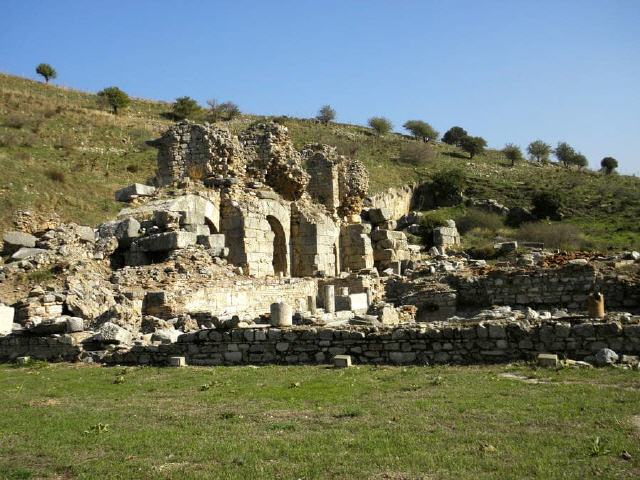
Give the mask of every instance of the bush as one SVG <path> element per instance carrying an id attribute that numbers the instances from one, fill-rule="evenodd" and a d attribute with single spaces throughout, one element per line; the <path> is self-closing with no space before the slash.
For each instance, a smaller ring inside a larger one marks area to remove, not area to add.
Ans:
<path id="1" fill-rule="evenodd" d="M 518 146 L 514 144 L 509 143 L 503 148 L 502 152 L 505 156 L 511 163 L 511 166 L 514 166 L 517 161 L 523 160 L 523 156 L 522 152 Z"/>
<path id="2" fill-rule="evenodd" d="M 562 205 L 562 199 L 558 193 L 550 191 L 543 191 L 535 194 L 532 200 L 533 208 L 532 212 L 535 217 L 540 220 L 545 219 L 560 220 L 562 216 L 560 212 Z"/>
<path id="3" fill-rule="evenodd" d="M 528 144 L 527 151 L 531 159 L 539 163 L 547 163 L 552 150 L 551 146 L 541 140 L 536 140 Z"/>
<path id="4" fill-rule="evenodd" d="M 127 107 L 130 103 L 130 99 L 128 95 L 117 87 L 113 86 L 112 87 L 108 87 L 102 90 L 97 94 L 100 100 L 104 103 L 108 105 L 112 110 L 113 114 L 117 115 L 119 109 L 123 109 Z"/>
<path id="5" fill-rule="evenodd" d="M 58 169 L 53 168 L 49 169 L 48 169 L 45 173 L 47 177 L 51 180 L 55 182 L 61 183 L 65 183 L 66 178 L 64 172 Z"/>
<path id="6" fill-rule="evenodd" d="M 576 226 L 568 224 L 556 223 L 526 223 L 521 225 L 515 236 L 518 240 L 544 243 L 545 247 L 554 248 L 565 250 L 579 250 L 585 245 L 585 241 L 581 232 Z"/>
<path id="7" fill-rule="evenodd" d="M 424 165 L 432 162 L 435 157 L 435 153 L 433 149 L 430 145 L 422 143 L 412 143 L 405 144 L 402 148 L 399 157 L 399 162 L 415 165 Z"/>
<path id="8" fill-rule="evenodd" d="M 449 129 L 444 135 L 442 139 L 443 142 L 451 145 L 455 145 L 459 146 L 462 139 L 468 136 L 467 131 L 461 127 L 455 126 Z"/>
<path id="9" fill-rule="evenodd" d="M 436 141 L 439 135 L 439 134 L 431 125 L 426 122 L 419 120 L 409 120 L 402 126 L 407 130 L 415 137 L 418 139 L 421 139 L 426 142 L 430 140 Z"/>
<path id="10" fill-rule="evenodd" d="M 17 113 L 8 114 L 3 121 L 4 125 L 10 128 L 18 129 L 22 129 L 27 124 L 29 120 L 27 116 L 23 114 Z"/>
<path id="11" fill-rule="evenodd" d="M 477 209 L 470 209 L 463 215 L 456 219 L 456 224 L 460 233 L 463 234 L 475 229 L 482 229 L 492 232 L 496 232 L 504 226 L 503 217 L 497 214 L 487 212 Z"/>
<path id="12" fill-rule="evenodd" d="M 212 122 L 223 121 L 229 121 L 237 117 L 241 114 L 241 111 L 237 104 L 229 101 L 221 103 L 219 103 L 215 99 L 206 101 L 209 106 L 207 113 L 207 120 Z"/>
<path id="13" fill-rule="evenodd" d="M 19 146 L 21 142 L 21 137 L 14 132 L 9 132 L 5 133 L 0 133 L 0 147 L 12 147 Z"/>
<path id="14" fill-rule="evenodd" d="M 429 184 L 428 192 L 432 197 L 434 206 L 449 206 L 459 204 L 462 199 L 462 193 L 466 185 L 466 178 L 464 172 L 459 169 L 446 169 L 436 173 Z"/>
<path id="15" fill-rule="evenodd" d="M 466 136 L 460 140 L 459 145 L 465 152 L 469 153 L 471 159 L 475 156 L 484 152 L 487 142 L 481 137 Z"/>
<path id="16" fill-rule="evenodd" d="M 380 136 L 388 133 L 392 130 L 393 126 L 390 120 L 389 120 L 384 117 L 373 117 L 368 120 L 368 124 L 376 133 L 376 134 Z"/>
<path id="17" fill-rule="evenodd" d="M 45 63 L 40 63 L 36 68 L 36 73 L 44 77 L 46 84 L 50 79 L 54 79 L 57 77 L 57 73 L 54 68 L 50 65 Z"/>
<path id="18" fill-rule="evenodd" d="M 183 120 L 191 117 L 192 118 L 198 113 L 199 113 L 201 109 L 196 100 L 193 99 L 187 96 L 183 96 L 176 99 L 176 100 L 172 106 L 172 114 L 175 120 Z"/>
<path id="19" fill-rule="evenodd" d="M 559 161 L 566 167 L 573 163 L 573 159 L 577 154 L 575 150 L 568 143 L 564 142 L 559 142 L 554 152 L 554 154 Z"/>
<path id="20" fill-rule="evenodd" d="M 329 105 L 323 105 L 319 111 L 316 117 L 317 120 L 324 124 L 327 124 L 335 120 L 336 116 L 336 111 Z"/>
<path id="21" fill-rule="evenodd" d="M 615 158 L 611 157 L 606 157 L 601 160 L 601 166 L 603 170 L 606 174 L 610 174 L 613 173 L 616 168 L 618 168 L 618 162 Z"/>

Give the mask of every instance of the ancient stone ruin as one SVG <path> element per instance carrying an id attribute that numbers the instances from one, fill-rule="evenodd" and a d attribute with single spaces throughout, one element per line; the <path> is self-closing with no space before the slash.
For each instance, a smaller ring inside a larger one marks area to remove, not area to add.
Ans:
<path id="1" fill-rule="evenodd" d="M 52 360 L 145 364 L 324 363 L 339 355 L 338 361 L 360 363 L 466 363 L 529 359 L 540 353 L 560 354 L 577 359 L 590 359 L 605 347 L 630 356 L 640 351 L 640 317 L 632 314 L 640 307 L 639 255 L 600 257 L 592 255 L 565 255 L 543 249 L 543 245 L 513 245 L 506 241 L 495 247 L 509 254 L 504 263 L 491 265 L 459 253 L 460 236 L 453 221 L 433 230 L 430 246 L 409 244 L 408 235 L 423 235 L 415 196 L 421 189 L 413 185 L 368 197 L 368 176 L 363 164 L 338 154 L 332 146 L 313 144 L 296 151 L 285 126 L 274 123 L 255 124 L 237 136 L 216 126 L 181 121 L 149 144 L 157 148 L 157 174 L 151 183 L 130 185 L 114 193 L 124 205 L 117 218 L 94 228 L 56 222 L 29 221 L 33 214 L 22 212 L 14 230 L 3 235 L 3 264 L 0 271 L 0 361 L 28 357 Z M 590 292 L 602 291 L 610 313 L 604 318 L 591 318 L 585 311 Z M 53 280 L 24 293 L 17 286 L 22 275 L 38 278 L 45 272 Z"/>

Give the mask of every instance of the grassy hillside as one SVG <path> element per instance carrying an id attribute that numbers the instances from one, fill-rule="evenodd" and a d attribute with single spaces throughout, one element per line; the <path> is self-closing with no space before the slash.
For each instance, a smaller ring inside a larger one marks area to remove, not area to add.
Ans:
<path id="1" fill-rule="evenodd" d="M 171 123 L 161 115 L 170 109 L 166 103 L 136 99 L 120 116 L 111 115 L 99 102 L 96 95 L 62 88 L 11 76 L 0 74 L 0 163 L 3 171 L 0 180 L 0 231 L 9 227 L 12 213 L 18 209 L 56 211 L 63 219 L 94 225 L 118 212 L 119 205 L 113 201 L 113 190 L 135 181 L 145 181 L 155 170 L 155 151 L 144 144 L 145 140 L 155 137 Z M 296 146 L 317 142 L 336 145 L 341 153 L 354 156 L 365 164 L 370 171 L 372 192 L 407 183 L 425 181 L 438 170 L 455 166 L 463 169 L 469 181 L 468 195 L 478 198 L 493 198 L 509 206 L 530 206 L 531 198 L 536 191 L 546 189 L 562 192 L 566 196 L 565 221 L 579 226 L 587 236 L 591 247 L 640 248 L 640 179 L 627 176 L 606 176 L 592 172 L 578 172 L 553 165 L 539 166 L 527 162 L 511 167 L 499 151 L 491 150 L 471 160 L 457 148 L 444 144 L 435 145 L 430 159 L 416 166 L 400 160 L 401 152 L 420 143 L 403 135 L 393 134 L 378 138 L 368 128 L 342 124 L 321 125 L 305 119 L 279 118 L 289 128 Z M 228 125 L 235 132 L 265 117 L 244 115 Z"/>

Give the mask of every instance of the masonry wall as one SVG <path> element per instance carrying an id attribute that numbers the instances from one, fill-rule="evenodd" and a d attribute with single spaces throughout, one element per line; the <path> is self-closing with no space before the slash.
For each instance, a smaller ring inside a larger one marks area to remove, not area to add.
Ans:
<path id="1" fill-rule="evenodd" d="M 126 364 L 167 364 L 169 356 L 186 356 L 188 364 L 199 365 L 328 363 L 335 354 L 350 354 L 356 364 L 416 364 L 449 363 L 462 364 L 491 363 L 531 359 L 539 352 L 554 353 L 574 359 L 583 359 L 606 347 L 619 353 L 636 355 L 640 353 L 640 324 L 622 325 L 618 323 L 581 323 L 551 322 L 530 327 L 513 322 L 505 324 L 482 324 L 439 328 L 427 327 L 404 327 L 375 330 L 370 328 L 343 330 L 324 328 L 295 327 L 287 329 L 237 329 L 229 331 L 205 330 L 180 336 L 178 343 L 147 347 L 137 346 L 125 351 L 117 351 L 104 358 L 107 363 Z M 50 360 L 68 360 L 70 356 L 79 351 L 77 346 L 67 345 L 69 335 L 37 338 L 12 335 L 0 338 L 0 360 L 6 361 L 21 355 Z"/>
<path id="2" fill-rule="evenodd" d="M 387 209 L 392 213 L 391 218 L 396 220 L 409 213 L 413 209 L 415 186 L 404 186 L 406 187 L 391 188 L 383 192 L 365 198 L 364 203 L 366 207 Z"/>

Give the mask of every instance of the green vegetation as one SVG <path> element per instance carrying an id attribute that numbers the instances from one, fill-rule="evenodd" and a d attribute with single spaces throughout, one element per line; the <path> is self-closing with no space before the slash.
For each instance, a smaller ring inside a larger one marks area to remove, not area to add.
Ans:
<path id="1" fill-rule="evenodd" d="M 614 172 L 617 167 L 618 169 L 618 162 L 615 158 L 611 157 L 606 157 L 601 160 L 601 166 L 606 174 L 610 174 Z"/>
<path id="2" fill-rule="evenodd" d="M 409 131 L 416 139 L 420 139 L 425 142 L 438 140 L 439 132 L 432 127 L 429 123 L 419 120 L 409 120 L 403 124 L 403 128 Z"/>
<path id="3" fill-rule="evenodd" d="M 532 212 L 536 218 L 541 220 L 545 219 L 560 220 L 561 216 L 562 203 L 562 199 L 559 193 L 554 191 L 542 191 L 535 194 L 532 200 L 533 208 Z"/>
<path id="4" fill-rule="evenodd" d="M 459 146 L 462 139 L 468 136 L 467 131 L 461 127 L 455 126 L 449 129 L 444 135 L 442 139 L 443 142 L 450 145 L 454 145 Z"/>
<path id="5" fill-rule="evenodd" d="M 384 117 L 373 117 L 368 120 L 368 124 L 374 131 L 378 136 L 386 135 L 393 129 L 393 125 L 391 121 Z"/>
<path id="6" fill-rule="evenodd" d="M 336 111 L 329 105 L 323 105 L 320 109 L 316 117 L 318 121 L 324 124 L 327 124 L 335 120 L 336 116 Z"/>
<path id="7" fill-rule="evenodd" d="M 503 148 L 502 152 L 507 159 L 511 162 L 511 166 L 514 166 L 516 162 L 522 161 L 524 158 L 522 152 L 518 146 L 514 144 L 509 143 Z"/>
<path id="8" fill-rule="evenodd" d="M 487 145 L 486 140 L 481 137 L 475 136 L 464 136 L 460 141 L 460 146 L 463 150 L 469 154 L 469 158 L 473 159 L 477 155 L 482 154 Z"/>
<path id="9" fill-rule="evenodd" d="M 46 83 L 48 83 L 50 79 L 54 79 L 57 77 L 57 73 L 55 69 L 50 65 L 45 63 L 40 63 L 36 68 L 36 73 L 44 78 Z"/>
<path id="10" fill-rule="evenodd" d="M 207 120 L 211 122 L 226 121 L 230 121 L 238 117 L 241 113 L 240 108 L 234 103 L 230 101 L 219 103 L 214 99 L 206 101 L 209 107 L 206 113 Z"/>
<path id="11" fill-rule="evenodd" d="M 34 362 L 24 367 L 0 366 L 0 397 L 4 406 L 0 422 L 0 477 L 9 479 L 100 478 L 122 479 L 269 478 L 321 478 L 390 479 L 428 478 L 449 479 L 514 478 L 613 479 L 637 478 L 640 471 L 640 449 L 637 406 L 640 400 L 638 372 L 626 370 L 540 370 L 524 366 L 420 367 L 365 367 L 337 370 L 320 367 L 237 367 L 165 369 L 145 367 L 113 368 Z"/>
<path id="12" fill-rule="evenodd" d="M 133 99 L 128 107 L 116 116 L 104 111 L 99 96 L 0 74 L 0 162 L 4 168 L 0 181 L 0 231 L 10 227 L 12 213 L 22 208 L 42 213 L 56 211 L 64 220 L 87 224 L 96 224 L 113 216 L 122 207 L 112 199 L 115 190 L 134 181 L 145 182 L 155 171 L 155 150 L 146 145 L 145 141 L 156 137 L 171 124 L 171 104 Z M 582 229 L 588 248 L 640 249 L 640 179 L 624 175 L 610 176 L 591 171 L 560 168 L 554 163 L 517 162 L 513 168 L 505 168 L 510 163 L 501 151 L 486 149 L 471 160 L 457 145 L 429 141 L 426 157 L 407 155 L 425 143 L 399 134 L 373 135 L 368 127 L 330 122 L 325 125 L 314 120 L 279 117 L 278 121 L 287 126 L 297 149 L 311 143 L 325 143 L 336 146 L 339 153 L 360 160 L 369 170 L 371 192 L 375 193 L 390 187 L 416 182 L 428 182 L 439 172 L 459 168 L 466 178 L 465 195 L 472 198 L 493 199 L 507 206 L 531 209 L 533 196 L 543 188 L 563 194 L 563 223 L 570 223 Z M 271 117 L 241 114 L 224 124 L 236 134 L 256 121 L 275 120 Z M 442 138 L 450 140 L 452 129 Z"/>
<path id="13" fill-rule="evenodd" d="M 130 100 L 128 95 L 123 91 L 117 87 L 109 87 L 104 89 L 97 94 L 112 110 L 113 114 L 117 115 L 119 110 L 126 108 L 130 104 Z"/>
<path id="14" fill-rule="evenodd" d="M 529 144 L 527 148 L 527 152 L 532 160 L 539 163 L 547 163 L 552 152 L 552 149 L 550 145 L 541 140 L 535 140 Z"/>
<path id="15" fill-rule="evenodd" d="M 172 115 L 175 120 L 193 119 L 200 116 L 202 110 L 197 101 L 188 96 L 184 96 L 176 99 L 176 100 L 172 106 Z"/>

